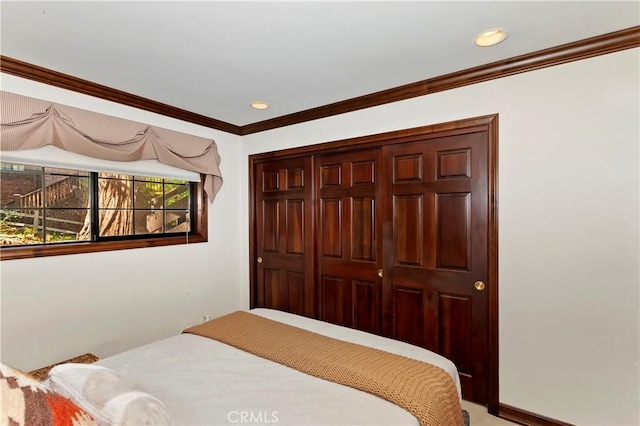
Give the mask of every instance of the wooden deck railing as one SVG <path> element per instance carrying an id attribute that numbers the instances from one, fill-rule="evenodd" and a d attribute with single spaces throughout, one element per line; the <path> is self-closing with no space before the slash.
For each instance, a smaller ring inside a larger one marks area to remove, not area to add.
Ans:
<path id="1" fill-rule="evenodd" d="M 57 203 L 69 197 L 78 186 L 77 178 L 65 177 L 58 181 L 47 185 L 45 188 L 46 192 L 46 202 L 47 206 L 55 205 Z M 32 208 L 43 206 L 43 189 L 41 188 L 20 196 L 10 203 L 3 207 L 9 208 L 24 207 Z"/>

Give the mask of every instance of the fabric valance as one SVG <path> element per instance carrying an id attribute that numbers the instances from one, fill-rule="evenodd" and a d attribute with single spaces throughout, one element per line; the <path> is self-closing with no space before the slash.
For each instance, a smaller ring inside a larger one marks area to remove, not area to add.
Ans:
<path id="1" fill-rule="evenodd" d="M 204 189 L 211 202 L 224 183 L 219 167 L 221 161 L 215 141 L 208 139 L 64 105 L 28 97 L 0 90 L 1 107 L 0 150 L 7 151 L 32 150 L 51 145 L 63 150 L 90 157 L 121 162 L 152 160 L 174 167 L 199 173 L 204 175 Z"/>

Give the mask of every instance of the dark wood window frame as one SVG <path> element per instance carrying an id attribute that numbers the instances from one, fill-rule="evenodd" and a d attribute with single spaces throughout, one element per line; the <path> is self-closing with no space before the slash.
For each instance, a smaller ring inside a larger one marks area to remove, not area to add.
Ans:
<path id="1" fill-rule="evenodd" d="M 16 247 L 6 246 L 0 249 L 0 260 L 22 259 L 73 254 L 89 253 L 130 249 L 196 243 L 208 241 L 208 219 L 207 196 L 201 183 L 195 183 L 193 192 L 194 200 L 194 216 L 191 220 L 192 231 L 187 234 L 179 234 L 165 237 L 139 238 L 127 240 L 109 241 L 88 241 L 49 245 L 19 246 Z"/>

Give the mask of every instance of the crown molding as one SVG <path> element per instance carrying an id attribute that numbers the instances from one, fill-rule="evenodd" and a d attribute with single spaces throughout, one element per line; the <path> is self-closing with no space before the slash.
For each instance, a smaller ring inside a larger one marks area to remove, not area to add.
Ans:
<path id="1" fill-rule="evenodd" d="M 542 50 L 476 67 L 354 98 L 247 125 L 240 127 L 241 135 L 245 135 L 355 111 L 421 96 L 522 73 L 628 49 L 640 46 L 640 25 L 631 28 Z"/>
<path id="2" fill-rule="evenodd" d="M 0 55 L 0 68 L 1 72 L 80 93 L 159 114 L 230 133 L 240 135 L 240 127 L 235 125 L 145 98 L 62 73 L 41 67 L 8 57 Z"/>
<path id="3" fill-rule="evenodd" d="M 9 74 L 141 109 L 222 131 L 238 135 L 246 135 L 328 117 L 461 87 L 495 79 L 633 48 L 640 47 L 640 25 L 627 29 L 598 36 L 456 72 L 350 99 L 242 126 L 238 126 L 85 80 L 0 55 L 0 71 Z"/>

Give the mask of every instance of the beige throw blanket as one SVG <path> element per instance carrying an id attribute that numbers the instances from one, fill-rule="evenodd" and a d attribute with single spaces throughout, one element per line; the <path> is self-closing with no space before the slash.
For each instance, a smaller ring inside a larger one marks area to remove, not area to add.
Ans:
<path id="1" fill-rule="evenodd" d="M 298 370 L 307 374 L 367 392 L 388 400 L 412 413 L 422 425 L 463 425 L 461 408 L 456 387 L 450 375 L 442 369 L 431 364 L 360 345 L 332 338 L 245 312 L 239 311 L 184 330 L 184 332 L 214 339 L 248 352 Z"/>

